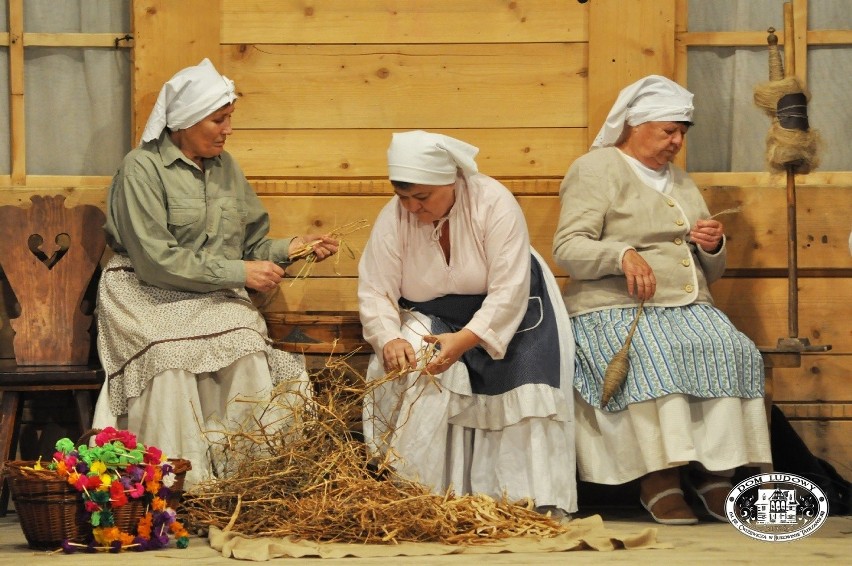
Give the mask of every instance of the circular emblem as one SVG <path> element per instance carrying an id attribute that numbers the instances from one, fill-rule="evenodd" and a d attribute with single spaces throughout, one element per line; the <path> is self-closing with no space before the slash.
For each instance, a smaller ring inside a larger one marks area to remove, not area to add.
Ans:
<path id="1" fill-rule="evenodd" d="M 827 499 L 820 487 L 807 479 L 793 474 L 779 472 L 762 474 L 750 477 L 736 485 L 728 495 L 726 502 L 726 515 L 731 524 L 743 534 L 758 540 L 773 542 L 784 542 L 803 538 L 815 532 L 825 521 L 829 512 Z"/>

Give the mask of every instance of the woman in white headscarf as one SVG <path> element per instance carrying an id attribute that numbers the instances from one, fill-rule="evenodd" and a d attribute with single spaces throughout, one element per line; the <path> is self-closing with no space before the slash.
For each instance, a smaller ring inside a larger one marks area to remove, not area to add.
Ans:
<path id="1" fill-rule="evenodd" d="M 495 180 L 478 172 L 474 158 L 479 149 L 443 134 L 413 131 L 394 134 L 388 152 L 389 176 L 396 194 L 378 215 L 359 265 L 359 305 L 365 338 L 374 348 L 367 374 L 368 380 L 381 380 L 388 374 L 399 376 L 384 382 L 364 402 L 364 431 L 367 444 L 379 465 L 432 488 L 436 492 L 479 493 L 502 499 L 532 501 L 537 508 L 561 519 L 576 509 L 571 382 L 573 371 L 573 338 L 556 281 L 543 261 L 531 248 L 524 216 L 511 191 Z M 430 345 L 437 346 L 432 355 L 423 353 Z"/>
<path id="2" fill-rule="evenodd" d="M 223 148 L 229 134 L 236 97 L 233 82 L 217 72 L 206 58 L 198 65 L 180 70 L 162 88 L 139 145 L 126 156 L 107 191 L 107 242 L 115 253 L 101 275 L 98 294 L 98 350 L 108 378 L 96 406 L 94 427 L 118 426 L 134 432 L 142 443 L 160 448 L 168 457 L 191 460 L 192 470 L 186 475 L 185 488 L 224 471 L 212 448 L 222 432 L 248 426 L 261 404 L 239 402 L 238 397 L 257 401 L 267 398 L 275 383 L 300 390 L 306 382 L 303 358 L 272 348 L 262 316 L 250 301 L 246 289 L 269 292 L 280 283 L 291 254 L 309 241 L 319 240 L 313 250 L 321 261 L 338 249 L 335 240 L 315 234 L 283 239 L 268 239 L 269 217 L 233 158 Z M 284 418 L 278 409 L 263 414 L 268 421 Z"/>
<path id="3" fill-rule="evenodd" d="M 763 397 L 764 376 L 762 360 L 757 348 L 714 305 L 707 285 L 721 277 L 725 266 L 726 249 L 723 224 L 711 217 L 697 186 L 671 161 L 680 150 L 692 118 L 692 94 L 667 78 L 652 74 L 623 89 L 589 152 L 573 162 L 560 187 L 561 212 L 553 244 L 554 261 L 572 277 L 563 295 L 570 314 L 577 343 L 577 371 L 575 377 L 579 479 L 600 484 L 621 484 L 640 478 L 640 501 L 658 523 L 693 524 L 698 520 L 684 498 L 683 486 L 694 490 L 711 517 L 725 522 L 724 504 L 735 467 L 771 465 L 771 455 Z M 644 307 L 629 350 L 628 379 L 602 408 L 602 380 L 610 360 L 621 347 L 643 301 Z"/>

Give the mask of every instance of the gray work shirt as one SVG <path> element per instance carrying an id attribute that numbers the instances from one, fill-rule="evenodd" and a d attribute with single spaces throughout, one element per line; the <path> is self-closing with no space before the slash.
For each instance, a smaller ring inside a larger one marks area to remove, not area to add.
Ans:
<path id="1" fill-rule="evenodd" d="M 287 260 L 290 239 L 268 239 L 269 216 L 233 158 L 226 151 L 217 157 L 205 159 L 203 171 L 178 148 L 165 130 L 160 138 L 146 143 L 127 154 L 108 191 L 106 231 L 108 244 L 114 251 L 130 258 L 138 278 L 148 284 L 172 290 L 206 292 L 225 288 L 244 287 L 246 275 L 243 260 L 255 259 L 282 262 Z"/>

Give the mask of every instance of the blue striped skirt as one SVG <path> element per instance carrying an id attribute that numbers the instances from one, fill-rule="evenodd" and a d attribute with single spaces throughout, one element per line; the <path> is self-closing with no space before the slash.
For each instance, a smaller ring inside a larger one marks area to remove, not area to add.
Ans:
<path id="1" fill-rule="evenodd" d="M 695 304 L 682 307 L 645 307 L 629 349 L 629 369 L 626 382 L 605 407 L 609 411 L 623 410 L 628 404 L 659 398 L 669 394 L 679 393 L 707 399 L 721 397 L 758 398 L 764 396 L 764 368 L 761 355 L 752 341 L 737 329 L 721 311 L 709 304 Z M 603 378 L 609 361 L 622 347 L 637 312 L 637 307 L 596 311 L 571 317 L 578 354 L 573 386 L 584 400 L 594 407 L 600 407 Z"/>

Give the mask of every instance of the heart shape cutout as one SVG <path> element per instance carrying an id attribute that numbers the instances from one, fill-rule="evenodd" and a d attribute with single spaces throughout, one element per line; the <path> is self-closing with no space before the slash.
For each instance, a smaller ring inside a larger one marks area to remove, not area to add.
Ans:
<path id="1" fill-rule="evenodd" d="M 55 237 L 56 249 L 49 255 L 41 249 L 44 239 L 40 234 L 31 234 L 28 239 L 28 248 L 35 257 L 49 269 L 52 269 L 64 256 L 67 252 L 70 245 L 70 236 L 66 233 L 60 233 Z"/>

